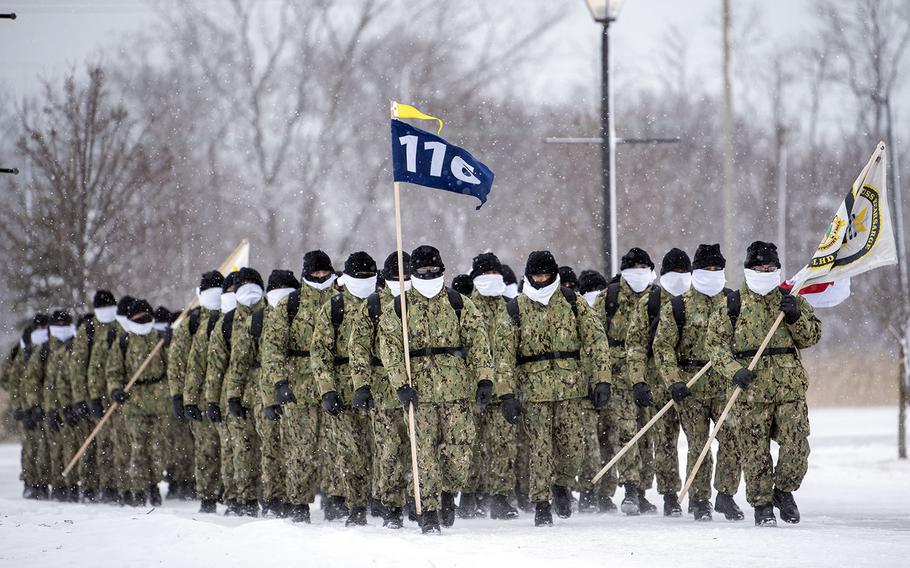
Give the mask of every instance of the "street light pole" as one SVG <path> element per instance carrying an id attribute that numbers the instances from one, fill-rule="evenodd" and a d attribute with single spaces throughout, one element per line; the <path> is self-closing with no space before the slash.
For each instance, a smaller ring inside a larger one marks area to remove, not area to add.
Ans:
<path id="1" fill-rule="evenodd" d="M 617 269 L 615 248 L 616 244 L 615 194 L 614 163 L 614 132 L 612 122 L 612 96 L 610 88 L 610 63 L 609 40 L 609 27 L 612 20 L 608 18 L 602 21 L 602 43 L 601 56 L 602 60 L 601 119 L 601 155 L 602 222 L 602 239 L 604 268 L 609 277 L 615 274 Z"/>

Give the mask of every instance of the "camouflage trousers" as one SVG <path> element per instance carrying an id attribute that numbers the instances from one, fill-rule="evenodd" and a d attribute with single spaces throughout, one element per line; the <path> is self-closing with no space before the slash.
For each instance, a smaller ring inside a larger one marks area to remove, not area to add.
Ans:
<path id="1" fill-rule="evenodd" d="M 46 432 L 45 425 L 41 424 L 30 430 L 24 430 L 22 441 L 21 464 L 22 472 L 20 477 L 26 483 L 33 486 L 46 486 L 50 484 L 50 475 L 49 456 L 47 455 Z"/>
<path id="2" fill-rule="evenodd" d="M 616 452 L 620 448 L 614 448 L 609 434 L 610 428 L 609 407 L 594 409 L 591 401 L 581 401 L 591 409 L 587 430 L 595 433 L 595 435 L 586 437 L 590 446 L 586 451 L 587 461 L 583 464 L 581 474 L 576 488 L 580 491 L 595 489 L 598 495 L 609 497 L 614 495 L 617 485 L 617 478 L 616 467 L 611 468 L 601 479 L 595 488 L 591 485 L 590 481 Z"/>
<path id="3" fill-rule="evenodd" d="M 473 403 L 465 401 L 440 403 L 418 403 L 415 413 L 419 483 L 421 499 L 424 510 L 439 510 L 440 492 L 459 493 L 467 483 L 470 472 L 476 440 L 476 427 L 471 408 Z"/>
<path id="4" fill-rule="evenodd" d="M 247 502 L 257 500 L 259 496 L 260 460 L 258 442 L 259 442 L 252 410 L 247 409 L 247 418 L 241 419 L 229 414 L 224 417 L 230 439 L 231 457 L 233 465 L 233 482 L 234 498 L 240 502 Z"/>
<path id="5" fill-rule="evenodd" d="M 592 411 L 583 404 L 584 398 L 551 402 L 530 402 L 525 405 L 522 423 L 529 443 L 529 497 L 532 502 L 549 501 L 551 494 L 551 487 L 555 485 L 574 487 L 578 476 L 592 449 L 591 444 L 585 437 L 594 434 L 587 428 L 591 425 L 590 415 Z"/>
<path id="6" fill-rule="evenodd" d="M 736 406 L 736 418 L 739 422 L 738 437 L 746 486 L 746 499 L 752 507 L 771 503 L 774 487 L 787 492 L 797 491 L 808 469 L 808 457 L 810 453 L 808 438 L 810 431 L 806 401 L 780 402 L 738 402 Z M 769 443 L 773 439 L 779 444 L 778 464 L 773 464 Z"/>
<path id="7" fill-rule="evenodd" d="M 67 487 L 77 485 L 78 479 L 78 467 L 71 470 L 68 475 L 64 476 L 63 471 L 65 467 L 78 448 L 74 447 L 77 434 L 74 427 L 62 424 L 57 431 L 48 428 L 46 437 L 47 451 L 50 463 L 50 484 L 54 486 Z"/>
<path id="8" fill-rule="evenodd" d="M 328 420 L 329 416 L 320 410 L 323 414 L 318 424 L 318 434 L 317 438 L 318 448 L 318 454 L 322 458 L 317 462 L 318 472 L 318 485 L 323 495 L 343 497 L 345 490 L 341 478 L 337 473 L 337 467 L 334 461 L 338 452 L 334 445 L 333 424 Z"/>
<path id="9" fill-rule="evenodd" d="M 530 477 L 529 466 L 529 444 L 526 429 L 520 426 L 515 427 L 516 433 L 515 446 L 516 446 L 515 483 L 515 490 L 516 494 L 526 496 L 529 494 Z"/>
<path id="10" fill-rule="evenodd" d="M 632 391 L 619 388 L 614 388 L 608 404 L 600 412 L 604 420 L 602 430 L 606 430 L 607 442 L 603 443 L 603 435 L 601 438 L 601 453 L 610 452 L 603 457 L 608 461 L 637 433 L 639 421 L 639 407 L 635 404 Z M 624 455 L 615 466 L 616 472 L 615 482 L 619 484 L 632 483 L 641 488 L 643 479 L 647 479 L 650 486 L 650 478 L 643 475 L 643 456 L 653 452 L 646 435 L 636 446 Z"/>
<path id="11" fill-rule="evenodd" d="M 361 410 L 346 408 L 337 416 L 326 416 L 324 419 L 330 442 L 328 446 L 331 452 L 328 456 L 335 478 L 340 480 L 344 498 L 350 507 L 366 506 L 371 491 L 370 482 L 371 465 L 370 444 L 370 427 L 368 414 Z"/>
<path id="12" fill-rule="evenodd" d="M 479 437 L 481 441 L 480 446 L 481 463 L 480 476 L 480 490 L 491 495 L 501 495 L 508 496 L 514 494 L 516 483 L 516 469 L 518 452 L 516 441 L 517 426 L 508 423 L 502 415 L 500 404 L 496 403 L 488 406 L 484 411 L 481 416 Z"/>
<path id="13" fill-rule="evenodd" d="M 77 464 L 78 477 L 82 491 L 96 491 L 100 488 L 98 442 L 96 437 L 89 445 Z M 72 456 L 81 446 L 91 433 L 97 423 L 92 419 L 80 419 L 79 423 L 72 428 L 73 446 L 73 454 L 66 457 L 64 464 L 68 463 Z"/>
<path id="14" fill-rule="evenodd" d="M 113 426 L 114 416 L 111 416 L 108 422 L 98 433 L 95 440 L 96 445 L 97 467 L 100 489 L 118 490 L 118 486 L 119 472 L 116 467 L 114 460 L 114 443 L 115 435 L 113 431 Z"/>
<path id="15" fill-rule="evenodd" d="M 280 426 L 279 421 L 272 421 L 265 418 L 264 414 L 260 413 L 256 421 L 256 428 L 259 438 L 262 499 L 267 500 L 275 500 L 284 501 L 286 497 Z"/>
<path id="16" fill-rule="evenodd" d="M 130 457 L 129 466 L 130 490 L 134 492 L 147 492 L 150 486 L 155 485 L 162 479 L 170 441 L 167 436 L 167 420 L 166 416 L 148 415 L 131 415 L 126 417 L 129 439 Z"/>
<path id="17" fill-rule="evenodd" d="M 467 493 L 476 493 L 480 491 L 482 487 L 482 472 L 484 465 L 484 456 L 483 452 L 484 436 L 486 425 L 485 413 L 477 408 L 475 404 L 471 408 L 477 434 L 475 444 L 473 451 L 473 457 L 467 480 L 465 485 L 463 491 Z"/>
<path id="18" fill-rule="evenodd" d="M 220 448 L 219 457 L 220 462 L 219 466 L 220 472 L 222 501 L 232 501 L 237 499 L 236 487 L 234 474 L 233 447 L 233 441 L 226 422 L 227 416 L 222 416 L 222 421 L 214 424 L 215 429 L 219 438 L 219 444 Z"/>
<path id="19" fill-rule="evenodd" d="M 196 494 L 199 499 L 216 500 L 220 494 L 221 477 L 220 464 L 220 441 L 217 429 L 215 425 L 203 417 L 201 421 L 190 421 L 194 442 L 194 471 Z"/>
<path id="20" fill-rule="evenodd" d="M 711 475 L 714 470 L 714 487 L 718 492 L 732 495 L 736 493 L 739 485 L 741 467 L 740 467 L 735 436 L 737 425 L 729 421 L 736 419 L 728 414 L 728 419 L 718 433 L 717 466 L 713 466 L 712 452 L 708 452 L 702 465 L 693 481 L 689 494 L 692 501 L 711 500 Z M 727 401 L 721 397 L 704 400 L 693 395 L 686 398 L 677 406 L 683 430 L 686 435 L 688 443 L 686 476 L 691 473 L 691 469 L 700 454 L 710 433 L 712 423 L 717 421 Z"/>
<path id="21" fill-rule="evenodd" d="M 113 487 L 121 494 L 131 490 L 130 464 L 131 454 L 131 440 L 128 428 L 128 419 L 123 413 L 122 409 L 117 409 L 111 416 L 108 422 L 107 427 L 111 436 L 111 451 L 113 466 L 115 474 Z"/>
<path id="22" fill-rule="evenodd" d="M 406 416 L 401 408 L 391 409 L 382 409 L 376 408 L 371 411 L 371 422 L 374 443 L 372 493 L 382 504 L 391 507 L 402 507 L 404 503 L 404 494 L 410 469 L 410 452 Z"/>
<path id="23" fill-rule="evenodd" d="M 172 416 L 164 417 L 166 431 L 171 442 L 166 453 L 166 466 L 169 482 L 188 484 L 192 484 L 194 473 L 194 455 L 192 431 L 188 421 L 182 421 Z"/>
<path id="24" fill-rule="evenodd" d="M 319 466 L 324 460 L 320 452 L 319 436 L 323 413 L 318 404 L 291 403 L 282 407 L 282 417 L 279 424 L 284 461 L 283 466 L 285 474 L 285 489 L 287 501 L 295 505 L 308 504 L 314 500 L 318 480 Z"/>
<path id="25" fill-rule="evenodd" d="M 678 493 L 681 488 L 679 465 L 678 444 L 680 428 L 680 419 L 675 405 L 660 419 L 638 443 L 642 457 L 642 469 L 640 489 L 651 489 L 653 480 L 656 476 L 658 493 L 662 495 Z M 659 388 L 654 391 L 654 401 L 650 407 L 638 408 L 637 431 L 644 427 L 657 411 L 667 404 L 670 399 L 667 389 Z"/>

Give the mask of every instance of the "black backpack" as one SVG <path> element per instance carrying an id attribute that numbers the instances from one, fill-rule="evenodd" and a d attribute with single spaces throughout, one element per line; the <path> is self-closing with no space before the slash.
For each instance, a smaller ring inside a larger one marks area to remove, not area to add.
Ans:
<path id="1" fill-rule="evenodd" d="M 191 336 L 195 335 L 199 327 L 201 318 L 201 309 L 198 307 L 190 311 L 188 315 L 188 328 Z"/>
<path id="2" fill-rule="evenodd" d="M 518 300 L 518 296 L 507 302 L 507 311 L 513 321 L 517 327 L 520 327 L 520 312 Z M 564 287 L 560 287 L 560 290 L 564 297 L 569 303 L 576 319 L 578 315 L 577 300 L 577 296 L 574 290 Z"/>

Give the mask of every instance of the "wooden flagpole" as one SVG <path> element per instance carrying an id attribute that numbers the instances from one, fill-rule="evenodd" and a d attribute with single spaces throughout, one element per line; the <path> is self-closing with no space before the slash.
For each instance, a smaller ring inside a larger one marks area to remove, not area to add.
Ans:
<path id="1" fill-rule="evenodd" d="M 71 459 L 63 471 L 63 476 L 67 475 L 86 451 L 94 439 L 112 415 L 120 405 L 113 400 L 111 405 L 78 450 Z M 164 339 L 158 341 L 151 352 L 132 376 L 124 388 L 124 392 L 128 392 L 139 378 L 155 356 L 157 356 L 164 344 Z M 227 258 L 220 268 L 222 273 L 230 270 L 232 259 L 246 246 L 248 246 L 248 242 L 245 238 Z M 198 298 L 194 297 L 177 318 L 174 325 L 178 325 L 198 303 Z"/>
<path id="2" fill-rule="evenodd" d="M 675 403 L 672 398 L 668 403 L 661 408 L 639 431 L 636 435 L 631 438 L 624 446 L 592 479 L 592 483 L 596 484 L 607 472 L 610 468 L 614 466 L 638 441 L 664 414 L 668 412 Z M 712 367 L 713 362 L 709 361 L 686 383 L 687 387 L 691 387 Z"/>
<path id="3" fill-rule="evenodd" d="M 394 196 L 399 288 L 400 292 L 398 298 L 400 302 L 404 359 L 406 372 L 409 386 L 412 385 L 411 368 L 409 350 L 408 319 L 407 314 L 403 259 L 400 196 L 400 182 L 394 182 Z M 414 499 L 417 515 L 422 515 L 422 507 L 419 483 L 419 474 L 417 456 L 416 431 L 413 404 L 409 404 L 407 411 L 408 415 L 408 426 L 409 432 Z M 390 109 L 391 119 L 398 119 L 397 103 L 392 100 Z"/>

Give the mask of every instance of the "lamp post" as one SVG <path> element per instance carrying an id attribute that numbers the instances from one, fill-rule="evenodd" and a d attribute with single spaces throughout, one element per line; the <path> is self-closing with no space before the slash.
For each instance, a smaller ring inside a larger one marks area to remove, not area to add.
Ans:
<path id="1" fill-rule="evenodd" d="M 602 237 L 604 268 L 610 276 L 616 273 L 618 256 L 617 251 L 615 199 L 615 132 L 612 114 L 612 92 L 610 88 L 609 25 L 616 20 L 623 0 L 585 0 L 594 20 L 602 26 L 601 47 L 601 123 L 600 127 L 601 141 L 601 179 L 603 200 L 602 219 Z"/>

